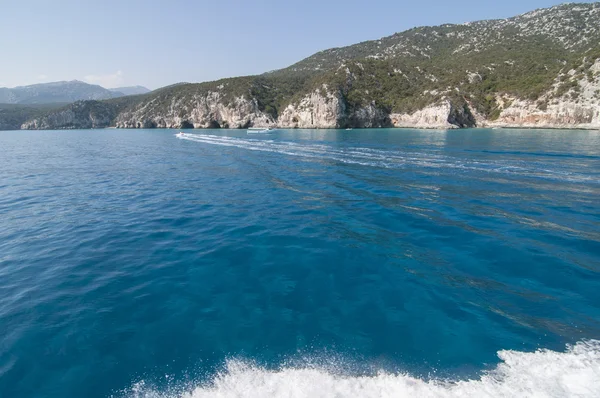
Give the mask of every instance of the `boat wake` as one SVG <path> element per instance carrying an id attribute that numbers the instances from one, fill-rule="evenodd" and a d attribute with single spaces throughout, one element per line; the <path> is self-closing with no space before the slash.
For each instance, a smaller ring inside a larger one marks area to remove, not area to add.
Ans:
<path id="1" fill-rule="evenodd" d="M 546 162 L 503 159 L 496 161 L 492 159 L 460 158 L 429 152 L 409 152 L 393 150 L 385 150 L 363 147 L 338 147 L 331 145 L 270 140 L 195 134 L 186 134 L 177 138 L 200 143 L 214 145 L 239 148 L 247 150 L 277 153 L 300 158 L 384 168 L 405 168 L 413 166 L 436 169 L 459 169 L 526 177 L 543 178 L 578 183 L 593 183 L 600 184 L 600 179 L 587 175 L 559 169 L 556 165 Z"/>
<path id="2" fill-rule="evenodd" d="M 372 376 L 353 377 L 341 375 L 316 367 L 286 367 L 273 371 L 236 360 L 228 361 L 225 370 L 217 375 L 209 382 L 186 390 L 158 391 L 139 381 L 125 396 L 138 398 L 167 397 L 195 398 L 216 397 L 393 397 L 587 397 L 600 397 L 600 341 L 585 341 L 569 347 L 562 353 L 543 349 L 533 353 L 513 351 L 500 351 L 498 355 L 502 362 L 494 369 L 481 375 L 478 379 L 457 381 L 438 379 L 425 380 L 405 374 L 394 374 L 382 372 Z"/>

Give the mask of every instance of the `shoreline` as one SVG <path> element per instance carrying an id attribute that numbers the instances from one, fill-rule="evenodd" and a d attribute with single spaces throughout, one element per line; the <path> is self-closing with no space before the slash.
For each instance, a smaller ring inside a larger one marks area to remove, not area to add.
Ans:
<path id="1" fill-rule="evenodd" d="M 508 126 L 477 127 L 446 128 L 428 127 L 358 127 L 347 130 L 347 128 L 330 128 L 316 127 L 296 128 L 274 127 L 272 131 L 281 130 L 321 130 L 326 131 L 333 130 L 346 131 L 358 130 L 362 131 L 367 130 L 409 130 L 432 131 L 440 132 L 445 131 L 489 130 L 558 130 L 581 131 L 600 131 L 600 126 L 596 127 L 556 127 Z M 112 127 L 90 128 L 70 128 L 48 129 L 14 129 L 0 130 L 0 132 L 5 131 L 58 131 L 81 130 L 163 130 L 186 131 L 244 131 L 249 130 L 244 128 L 195 128 L 191 129 L 175 128 L 121 128 L 110 126 Z"/>

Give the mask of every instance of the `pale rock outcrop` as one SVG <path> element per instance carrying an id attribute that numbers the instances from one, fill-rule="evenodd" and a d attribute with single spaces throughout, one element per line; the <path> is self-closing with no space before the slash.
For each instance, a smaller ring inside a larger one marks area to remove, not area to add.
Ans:
<path id="1" fill-rule="evenodd" d="M 351 126 L 359 128 L 369 128 L 392 127 L 390 116 L 387 112 L 379 108 L 373 103 L 356 109 L 348 115 L 348 121 Z"/>
<path id="2" fill-rule="evenodd" d="M 595 129 L 600 128 L 600 58 L 589 68 L 592 78 L 588 79 L 587 75 L 577 81 L 579 95 L 573 96 L 574 88 L 558 98 L 553 98 L 559 86 L 558 77 L 552 89 L 541 98 L 537 103 L 512 97 L 497 100 L 501 105 L 502 110 L 498 118 L 492 121 L 483 121 L 480 125 L 491 127 L 515 127 L 538 128 L 578 128 Z M 575 80 L 575 71 L 571 70 L 566 73 L 571 79 Z M 540 101 L 546 103 L 542 108 L 539 104 Z"/>
<path id="3" fill-rule="evenodd" d="M 289 104 L 281 113 L 276 124 L 282 128 L 331 128 L 342 127 L 341 124 L 345 116 L 345 104 L 339 93 L 330 93 L 325 86 L 323 89 L 312 92 L 296 103 Z"/>
<path id="4" fill-rule="evenodd" d="M 277 125 L 282 128 L 342 128 L 350 126 L 360 128 L 392 127 L 388 113 L 383 110 L 376 107 L 373 103 L 353 110 L 349 110 L 340 92 L 331 93 L 327 90 L 327 86 L 323 86 L 323 88 L 316 90 L 303 98 L 299 102 L 288 105 L 281 114 L 278 120 Z"/>
<path id="5" fill-rule="evenodd" d="M 545 110 L 541 110 L 534 102 L 523 100 L 515 100 L 508 108 L 502 111 L 498 119 L 493 121 L 488 121 L 481 123 L 482 127 L 515 127 L 538 128 L 600 128 L 600 108 L 598 105 L 594 106 L 579 104 L 573 101 L 560 100 L 557 104 L 548 105 Z"/>
<path id="6" fill-rule="evenodd" d="M 243 96 L 237 97 L 230 101 L 226 101 L 219 92 L 209 92 L 205 95 L 194 95 L 191 102 L 185 97 L 174 97 L 166 111 L 160 111 L 157 105 L 150 102 L 138 108 L 119 114 L 115 122 L 117 128 L 217 128 L 221 127 L 238 128 L 243 128 L 251 126 L 267 126 L 274 123 L 273 118 L 260 110 L 256 100 L 249 100 Z"/>
<path id="7" fill-rule="evenodd" d="M 412 113 L 394 113 L 389 116 L 394 127 L 415 128 L 449 129 L 461 127 L 457 122 L 464 122 L 464 117 L 459 117 L 454 120 L 452 120 L 452 116 L 455 112 L 455 109 L 449 100 L 445 100 L 440 103 L 431 105 L 425 108 Z M 472 127 L 474 122 L 467 126 Z M 453 121 L 456 123 L 451 123 Z"/>

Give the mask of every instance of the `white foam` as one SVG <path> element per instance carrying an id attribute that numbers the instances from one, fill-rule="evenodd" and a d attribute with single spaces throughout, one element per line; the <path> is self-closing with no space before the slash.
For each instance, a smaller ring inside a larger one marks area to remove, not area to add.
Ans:
<path id="1" fill-rule="evenodd" d="M 199 386 L 186 392 L 157 392 L 138 384 L 131 394 L 135 397 L 177 397 L 186 398 L 267 397 L 310 398 L 329 397 L 395 397 L 534 397 L 539 398 L 562 397 L 600 397 L 600 341 L 585 341 L 569 347 L 563 353 L 545 350 L 529 353 L 514 351 L 501 351 L 498 355 L 502 362 L 493 370 L 474 380 L 454 381 L 435 379 L 426 381 L 406 374 L 392 374 L 383 372 L 371 377 L 355 377 L 338 375 L 316 367 L 285 367 L 275 372 L 235 360 L 229 361 L 225 371 L 217 375 L 209 385 Z"/>
<path id="2" fill-rule="evenodd" d="M 326 160 L 349 164 L 387 168 L 403 168 L 414 166 L 437 169 L 459 169 L 518 176 L 544 178 L 572 182 L 600 183 L 598 179 L 589 175 L 572 173 L 558 169 L 548 169 L 548 164 L 542 164 L 534 162 L 514 161 L 503 159 L 498 161 L 494 160 L 478 161 L 473 159 L 459 158 L 428 152 L 409 152 L 394 150 L 380 150 L 372 148 L 356 147 L 342 148 L 330 145 L 283 141 L 238 138 L 233 137 L 197 134 L 185 134 L 184 136 L 178 135 L 178 138 L 205 144 L 239 148 L 254 151 L 270 152 L 309 159 Z"/>

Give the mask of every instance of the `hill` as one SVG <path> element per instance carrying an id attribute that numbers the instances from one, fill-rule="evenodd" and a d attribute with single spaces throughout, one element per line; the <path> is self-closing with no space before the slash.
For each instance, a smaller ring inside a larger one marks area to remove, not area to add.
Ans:
<path id="1" fill-rule="evenodd" d="M 106 89 L 98 85 L 94 85 L 75 80 L 39 84 L 9 88 L 0 88 L 0 103 L 7 104 L 18 104 L 29 105 L 33 104 L 70 103 L 82 100 L 101 100 L 133 95 L 144 94 L 150 92 L 150 90 L 142 86 L 123 87 L 111 89 Z"/>
<path id="2" fill-rule="evenodd" d="M 15 130 L 20 129 L 22 124 L 26 121 L 54 111 L 67 105 L 63 103 L 31 105 L 11 104 L 4 104 L 0 103 L 0 130 Z"/>
<path id="3" fill-rule="evenodd" d="M 342 127 L 425 127 L 442 128 L 488 126 L 567 127 L 600 127 L 600 3 L 568 4 L 535 11 L 508 19 L 482 21 L 464 24 L 416 28 L 380 39 L 320 52 L 287 68 L 258 76 L 247 76 L 197 84 L 181 84 L 154 91 L 117 106 L 109 100 L 99 102 L 96 106 L 113 108 L 114 118 L 92 126 L 101 127 L 105 124 L 124 128 L 177 127 L 244 127 L 254 125 L 275 125 L 283 127 L 325 128 Z M 74 128 L 89 124 L 89 117 L 79 105 L 71 125 L 53 123 L 50 115 L 24 123 L 22 128 Z"/>
<path id="4" fill-rule="evenodd" d="M 64 81 L 23 86 L 12 88 L 0 88 L 0 103 L 19 104 L 66 103 L 81 100 L 101 100 L 124 95 L 120 93 L 114 93 L 100 86 L 88 84 L 80 81 L 75 80 L 73 81 Z"/>

